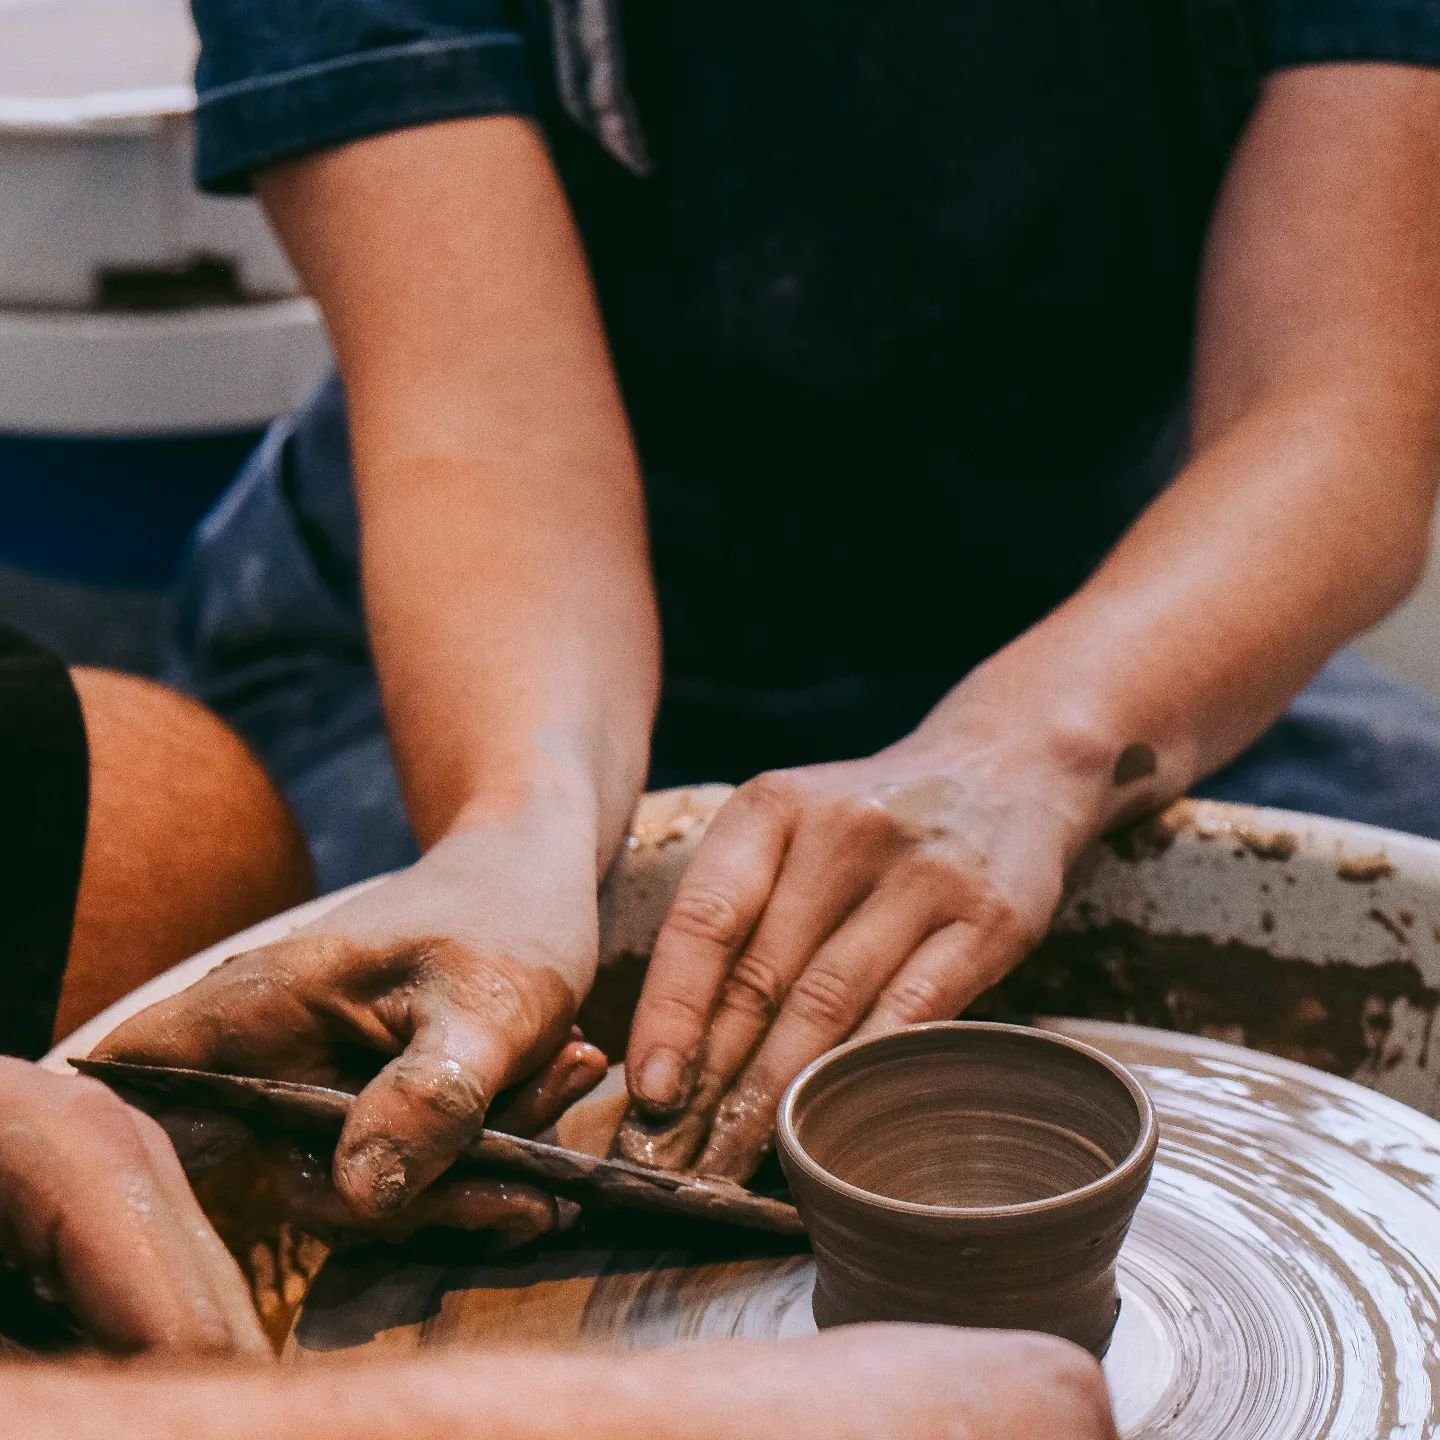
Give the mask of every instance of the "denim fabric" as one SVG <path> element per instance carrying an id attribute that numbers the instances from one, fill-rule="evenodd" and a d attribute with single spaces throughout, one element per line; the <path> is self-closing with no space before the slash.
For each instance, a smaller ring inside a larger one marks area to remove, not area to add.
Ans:
<path id="1" fill-rule="evenodd" d="M 192 0 L 202 44 L 197 71 L 197 175 L 202 185 L 221 194 L 246 189 L 250 170 L 309 151 L 408 126 L 488 113 L 530 113 L 535 105 L 531 58 L 503 0 Z"/>
<path id="2" fill-rule="evenodd" d="M 330 889 L 410 861 L 417 854 L 404 812 L 367 649 L 358 588 L 357 534 L 341 400 L 332 381 L 298 418 L 277 427 L 225 502 L 200 529 L 188 565 L 169 676 L 223 713 L 258 751 L 293 806 L 310 843 L 321 888 Z M 1201 795 L 1339 816 L 1440 838 L 1440 708 L 1348 652 L 1336 657 L 1275 727 L 1245 754 L 1197 789 Z M 821 685 L 769 689 L 680 680 L 669 682 L 655 739 L 652 786 L 720 779 L 740 781 L 764 768 L 863 755 L 902 735 L 958 676 L 931 674 L 839 677 Z"/>
<path id="3" fill-rule="evenodd" d="M 1200 797 L 1242 802 L 1332 816 L 1440 839 L 1440 710 L 1433 701 L 1352 652 L 1340 652 L 1296 699 L 1277 724 L 1241 756 L 1195 789 Z"/>
<path id="4" fill-rule="evenodd" d="M 1440 5 L 1434 0 L 1261 0 L 1262 62 L 1267 69 L 1324 62 L 1383 61 L 1432 65 L 1440 63 Z"/>

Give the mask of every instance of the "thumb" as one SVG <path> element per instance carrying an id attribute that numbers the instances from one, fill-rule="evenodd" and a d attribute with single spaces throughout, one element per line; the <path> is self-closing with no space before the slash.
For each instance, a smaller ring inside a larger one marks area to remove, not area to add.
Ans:
<path id="1" fill-rule="evenodd" d="M 534 1037 L 506 1033 L 473 1017 L 440 1007 L 436 1013 L 421 1016 L 404 1052 L 388 1063 L 354 1100 L 334 1156 L 335 1187 L 360 1214 L 375 1221 L 395 1214 L 451 1166 L 465 1145 L 482 1131 L 491 1100 L 523 1067 Z"/>

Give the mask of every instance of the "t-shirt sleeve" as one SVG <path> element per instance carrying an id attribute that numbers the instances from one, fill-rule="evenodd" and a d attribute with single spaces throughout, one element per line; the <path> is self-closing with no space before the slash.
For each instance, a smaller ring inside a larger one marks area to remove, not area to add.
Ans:
<path id="1" fill-rule="evenodd" d="M 1261 0 L 1261 19 L 1264 66 L 1267 70 L 1329 62 L 1389 62 L 1440 66 L 1440 0 Z"/>
<path id="2" fill-rule="evenodd" d="M 215 194 L 244 192 L 255 169 L 298 155 L 399 128 L 468 116 L 534 112 L 536 100 L 526 40 L 511 18 L 507 0 L 192 0 L 201 46 L 196 76 L 197 180 Z"/>

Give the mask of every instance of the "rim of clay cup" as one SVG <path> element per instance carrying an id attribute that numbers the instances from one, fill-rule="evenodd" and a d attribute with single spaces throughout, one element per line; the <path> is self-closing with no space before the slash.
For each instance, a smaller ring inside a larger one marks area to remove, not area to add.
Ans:
<path id="1" fill-rule="evenodd" d="M 797 1075 L 783 1095 L 777 1116 L 777 1136 L 788 1156 L 823 1184 L 853 1199 L 908 1214 L 959 1219 L 1024 1217 L 1064 1208 L 1129 1180 L 1152 1163 L 1159 1141 L 1159 1125 L 1150 1096 L 1130 1070 L 1094 1046 L 1061 1034 L 1025 1025 L 961 1020 L 915 1024 L 879 1035 L 849 1040 L 821 1055 Z M 794 1111 L 801 1092 L 818 1074 L 837 1061 L 856 1052 L 901 1043 L 906 1037 L 925 1032 L 977 1033 L 984 1032 L 1018 1035 L 1039 1043 L 1067 1049 L 1085 1056 L 1119 1080 L 1136 1105 L 1139 1125 L 1136 1143 L 1123 1159 L 1096 1180 L 1054 1196 L 1004 1205 L 972 1206 L 940 1205 L 896 1199 L 845 1181 L 814 1159 L 796 1136 Z"/>

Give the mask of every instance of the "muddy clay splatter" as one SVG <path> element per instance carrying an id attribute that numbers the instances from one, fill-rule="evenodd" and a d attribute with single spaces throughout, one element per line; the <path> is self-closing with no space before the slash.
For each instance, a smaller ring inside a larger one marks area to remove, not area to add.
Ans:
<path id="1" fill-rule="evenodd" d="M 1248 853 L 1258 859 L 1283 862 L 1291 859 L 1299 849 L 1299 838 L 1292 833 L 1284 831 L 1263 831 L 1247 825 L 1236 825 L 1232 832 L 1241 848 L 1236 854 Z"/>
<path id="2" fill-rule="evenodd" d="M 1371 855 L 1347 858 L 1339 862 L 1336 868 L 1337 878 L 1350 883 L 1371 883 L 1393 876 L 1395 868 L 1383 851 Z"/>
<path id="3" fill-rule="evenodd" d="M 1347 1077 L 1383 1066 L 1394 1006 L 1405 1001 L 1433 1022 L 1440 1005 L 1440 992 L 1428 985 L 1414 961 L 1396 960 L 1373 966 L 1282 958 L 1254 946 L 1196 936 L 1154 936 L 1127 922 L 1115 922 L 1085 933 L 1052 934 L 1023 966 L 987 996 L 982 1008 L 993 1013 L 1077 1014 L 1211 1036 L 1243 1044 Z"/>

